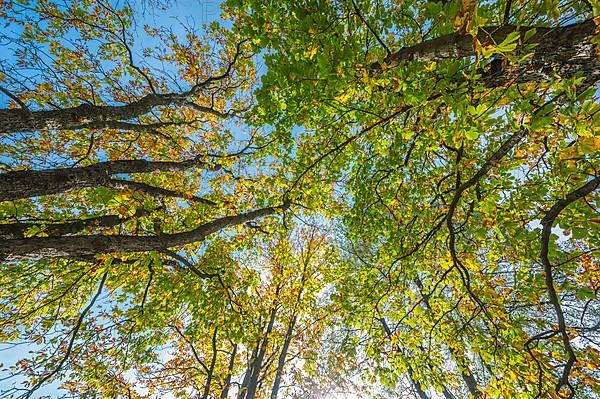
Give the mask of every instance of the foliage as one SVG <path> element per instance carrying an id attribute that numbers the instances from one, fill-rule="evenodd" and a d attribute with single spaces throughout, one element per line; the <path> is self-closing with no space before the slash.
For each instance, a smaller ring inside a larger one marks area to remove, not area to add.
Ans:
<path id="1" fill-rule="evenodd" d="M 27 382 L 4 390 L 4 395 L 31 396 L 53 381 L 71 396 L 134 397 L 320 397 L 341 388 L 365 397 L 466 398 L 593 398 L 600 394 L 599 346 L 600 234 L 600 118 L 596 87 L 599 77 L 597 18 L 592 2 L 466 1 L 387 2 L 364 0 L 285 2 L 229 0 L 222 7 L 227 23 L 174 29 L 145 25 L 143 39 L 135 37 L 135 10 L 99 0 L 66 3 L 10 1 L 0 7 L 7 57 L 0 67 L 0 88 L 10 102 L 0 113 L 2 171 L 0 175 L 1 341 L 33 347 L 6 375 L 21 375 Z"/>

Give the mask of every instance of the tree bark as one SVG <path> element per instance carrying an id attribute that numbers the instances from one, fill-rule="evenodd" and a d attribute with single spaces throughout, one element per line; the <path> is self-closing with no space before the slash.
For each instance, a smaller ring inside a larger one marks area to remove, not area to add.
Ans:
<path id="1" fill-rule="evenodd" d="M 258 339 L 255 347 L 252 352 L 244 377 L 237 394 L 237 399 L 244 399 L 246 396 L 250 379 L 253 372 L 253 368 L 255 364 L 255 360 L 258 354 L 260 347 L 261 343 L 261 339 Z M 259 319 L 259 324 L 261 323 L 261 319 Z"/>
<path id="2" fill-rule="evenodd" d="M 252 368 L 252 373 L 249 380 L 248 385 L 247 393 L 245 399 L 253 399 L 255 398 L 259 380 L 260 372 L 262 368 L 262 365 L 266 351 L 270 335 L 273 329 L 275 319 L 277 312 L 277 307 L 278 306 L 274 305 L 270 312 L 270 315 L 267 327 L 262 340 L 258 354 L 254 362 L 255 363 Z M 277 289 L 276 296 L 278 295 L 280 289 Z"/>
<path id="3" fill-rule="evenodd" d="M 280 209 L 286 210 L 289 204 L 287 202 L 280 206 L 263 208 L 231 216 L 223 217 L 201 225 L 195 229 L 185 232 L 170 234 L 162 234 L 155 236 L 98 235 L 89 235 L 58 237 L 47 237 L 4 240 L 0 240 L 0 260 L 10 261 L 29 260 L 36 260 L 42 258 L 70 258 L 79 259 L 102 254 L 120 252 L 145 252 L 155 250 L 164 250 L 171 247 L 180 246 L 194 242 L 202 241 L 209 235 L 230 226 L 240 225 L 255 219 L 276 213 Z"/>
<path id="4" fill-rule="evenodd" d="M 32 132 L 42 130 L 74 130 L 86 128 L 91 129 L 101 129 L 120 128 L 116 122 L 125 122 L 146 114 L 158 106 L 181 105 L 187 104 L 191 91 L 182 93 L 148 94 L 136 101 L 122 105 L 109 105 L 97 106 L 89 104 L 83 104 L 75 107 L 53 110 L 30 111 L 23 109 L 0 109 L 0 134 L 6 134 L 22 132 Z M 211 108 L 196 105 L 195 109 L 222 117 L 228 116 Z"/>
<path id="5" fill-rule="evenodd" d="M 170 172 L 186 170 L 195 167 L 207 167 L 212 170 L 219 169 L 219 166 L 210 166 L 205 162 L 195 159 L 178 162 L 167 162 L 136 160 L 123 160 L 103 162 L 84 167 L 13 171 L 8 173 L 0 174 L 0 201 L 6 201 L 60 193 L 72 190 L 99 186 L 112 187 L 118 182 L 111 179 L 111 175 L 120 174 L 146 173 L 156 171 Z"/>
<path id="6" fill-rule="evenodd" d="M 231 386 L 231 379 L 233 374 L 235 363 L 235 359 L 237 352 L 237 343 L 233 345 L 232 352 L 229 361 L 227 373 L 226 377 L 223 384 L 223 388 L 221 392 L 220 399 L 228 399 L 230 386 Z"/>
<path id="7" fill-rule="evenodd" d="M 556 315 L 558 330 L 561 336 L 564 349 L 568 356 L 555 390 L 558 394 L 565 385 L 572 389 L 569 381 L 572 369 L 577 360 L 569 334 L 569 328 L 560 302 L 561 300 L 554 285 L 553 272 L 553 266 L 549 258 L 550 244 L 552 231 L 552 227 L 556 219 L 563 210 L 572 203 L 586 196 L 600 188 L 600 176 L 596 176 L 584 185 L 571 192 L 562 199 L 556 202 L 544 216 L 541 221 L 542 229 L 540 251 L 540 257 L 544 270 L 544 278 L 549 299 L 553 306 Z"/>
<path id="8" fill-rule="evenodd" d="M 213 377 L 215 367 L 217 358 L 217 340 L 218 326 L 215 326 L 211 342 L 212 350 L 211 362 L 210 363 L 207 374 L 206 381 L 203 392 L 202 399 L 209 399 L 210 388 Z"/>
<path id="9" fill-rule="evenodd" d="M 535 44 L 532 57 L 515 68 L 505 69 L 484 75 L 482 79 L 490 87 L 501 86 L 508 82 L 520 83 L 546 81 L 552 80 L 555 73 L 562 77 L 570 77 L 581 71 L 589 82 L 594 82 L 600 79 L 600 63 L 598 59 L 595 46 L 591 41 L 595 33 L 595 26 L 593 19 L 569 25 L 551 28 L 547 27 L 536 27 L 536 33 L 524 44 Z M 391 54 L 381 63 L 376 63 L 371 66 L 376 71 L 397 67 L 403 62 L 419 61 L 426 62 L 475 56 L 474 38 L 471 34 L 455 33 L 428 40 L 413 46 L 403 48 Z M 501 43 L 511 32 L 520 31 L 522 40 L 526 32 L 534 27 L 505 25 L 499 26 L 479 27 L 476 38 L 483 46 Z"/>
<path id="10" fill-rule="evenodd" d="M 301 301 L 305 286 L 308 278 L 307 271 L 311 258 L 311 245 L 314 237 L 312 233 L 308 245 L 308 250 L 303 260 L 304 267 L 302 271 L 301 284 L 297 294 L 293 312 L 291 319 L 285 334 L 284 341 L 279 357 L 271 394 L 271 399 L 276 399 L 278 395 L 287 355 L 293 336 L 294 331 L 298 317 L 297 312 L 298 307 L 301 306 Z"/>
<path id="11" fill-rule="evenodd" d="M 230 76 L 240 54 L 240 49 L 245 40 L 237 44 L 235 53 L 232 60 L 228 65 L 225 71 L 219 75 L 209 77 L 205 80 L 196 84 L 186 91 L 170 93 L 149 93 L 137 100 L 123 105 L 113 106 L 108 105 L 100 106 L 85 104 L 74 107 L 56 110 L 36 111 L 32 112 L 26 109 L 0 109 L 0 134 L 5 134 L 21 132 L 31 132 L 39 130 L 72 130 L 86 128 L 100 129 L 105 128 L 121 128 L 119 124 L 149 113 L 156 107 L 174 105 L 187 105 L 200 112 L 207 113 L 223 118 L 230 116 L 211 107 L 196 104 L 190 99 L 202 90 L 209 87 L 214 83 L 225 79 Z M 128 130 L 133 126 L 127 126 Z"/>
<path id="12" fill-rule="evenodd" d="M 293 336 L 293 333 L 297 319 L 297 315 L 294 315 L 291 320 L 288 326 L 281 351 L 279 356 L 278 361 L 275 378 L 273 384 L 271 395 L 271 399 L 276 399 L 277 397 L 282 377 L 288 350 Z"/>
<path id="13" fill-rule="evenodd" d="M 117 215 L 105 215 L 62 223 L 22 223 L 0 224 L 0 239 L 25 239 L 25 232 L 34 227 L 38 227 L 45 235 L 52 237 L 66 236 L 79 233 L 89 228 L 110 228 L 122 224 L 131 218 L 123 218 Z M 151 212 L 142 209 L 138 209 L 133 217 L 139 218 Z"/>

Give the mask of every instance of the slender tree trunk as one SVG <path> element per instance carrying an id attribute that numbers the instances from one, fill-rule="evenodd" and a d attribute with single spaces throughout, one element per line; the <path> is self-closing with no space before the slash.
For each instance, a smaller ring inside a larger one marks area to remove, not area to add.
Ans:
<path id="1" fill-rule="evenodd" d="M 250 358 L 245 375 L 237 395 L 237 399 L 245 399 L 246 395 L 247 395 L 248 387 L 251 377 L 253 373 L 253 368 L 255 365 L 255 360 L 257 357 L 260 349 L 261 343 L 260 338 L 257 342 L 255 347 Z"/>
<path id="2" fill-rule="evenodd" d="M 430 399 L 429 397 L 423 389 L 419 381 L 416 380 L 414 376 L 414 370 L 410 364 L 409 364 L 407 369 L 410 380 L 420 398 L 421 399 Z M 382 316 L 379 320 L 388 339 L 392 339 L 392 333 L 385 319 Z M 400 348 L 396 346 L 394 349 L 399 352 Z M 445 386 L 443 390 L 446 390 Z"/>
<path id="3" fill-rule="evenodd" d="M 228 399 L 230 386 L 231 386 L 231 379 L 233 374 L 235 363 L 235 359 L 237 352 L 237 344 L 233 344 L 232 352 L 230 356 L 230 360 L 229 361 L 227 374 L 224 381 L 223 385 L 223 389 L 220 396 L 221 399 Z"/>
<path id="4" fill-rule="evenodd" d="M 203 241 L 206 237 L 227 227 L 240 225 L 255 219 L 276 213 L 278 209 L 287 209 L 287 203 L 282 206 L 276 207 L 268 207 L 231 216 L 222 217 L 201 225 L 190 231 L 171 234 L 162 234 L 155 236 L 90 235 L 59 237 L 47 237 L 4 240 L 0 240 L 0 260 L 12 261 L 23 260 L 34 260 L 42 258 L 73 258 L 78 259 L 101 254 L 117 252 L 145 252 L 155 250 L 162 250 L 195 242 Z"/>
<path id="5" fill-rule="evenodd" d="M 206 381 L 202 397 L 202 399 L 209 399 L 210 388 L 213 376 L 216 363 L 217 355 L 217 339 L 218 327 L 215 327 L 212 338 L 212 355 L 209 367 L 207 373 Z"/>
<path id="6" fill-rule="evenodd" d="M 283 345 L 279 356 L 278 361 L 275 378 L 273 384 L 271 395 L 271 399 L 276 399 L 277 397 L 282 377 L 288 350 L 292 339 L 293 333 L 297 319 L 297 315 L 294 315 L 291 320 L 286 332 Z"/>
<path id="7" fill-rule="evenodd" d="M 168 172 L 185 170 L 196 167 L 207 167 L 214 171 L 219 166 L 210 166 L 206 163 L 197 159 L 178 162 L 163 162 L 139 160 L 124 160 L 103 162 L 84 167 L 37 170 L 30 170 L 16 171 L 0 174 L 0 201 L 6 201 L 45 195 L 50 195 L 76 189 L 101 186 L 111 187 L 120 182 L 111 180 L 111 175 L 120 174 L 146 173 L 156 171 Z"/>
<path id="8" fill-rule="evenodd" d="M 506 70 L 494 71 L 482 77 L 483 81 L 489 86 L 500 86 L 510 81 L 520 83 L 552 80 L 555 73 L 562 77 L 570 77 L 580 71 L 590 83 L 600 79 L 600 63 L 597 57 L 595 46 L 592 42 L 595 32 L 595 26 L 593 19 L 569 25 L 551 28 L 547 27 L 536 27 L 536 33 L 524 44 L 535 44 L 532 57 L 517 67 Z M 475 56 L 474 38 L 471 34 L 453 33 L 412 46 L 403 48 L 387 57 L 382 64 L 376 63 L 371 66 L 376 71 L 380 71 L 384 68 L 393 68 L 404 62 L 416 61 L 427 62 Z M 526 32 L 534 27 L 506 25 L 502 26 L 479 27 L 476 39 L 484 46 L 501 43 L 511 32 L 520 31 L 522 40 Z"/>
<path id="9" fill-rule="evenodd" d="M 274 305 L 271 310 L 267 327 L 263 337 L 258 355 L 255 360 L 255 363 L 252 370 L 252 374 L 249 381 L 248 386 L 247 394 L 245 399 L 254 399 L 256 394 L 259 380 L 260 373 L 269 340 L 269 337 L 273 329 L 275 319 L 277 312 L 277 306 Z M 279 291 L 277 289 L 277 295 Z"/>
<path id="10" fill-rule="evenodd" d="M 420 399 L 430 399 L 428 395 L 426 393 L 422 388 L 419 382 L 415 380 L 414 374 L 414 370 L 412 366 L 408 365 L 407 371 L 412 384 L 415 389 L 416 392 Z"/>
<path id="11" fill-rule="evenodd" d="M 294 330 L 297 320 L 297 310 L 300 305 L 306 282 L 308 278 L 307 275 L 307 269 L 309 265 L 311 257 L 311 245 L 313 236 L 311 235 L 309 246 L 306 256 L 303 261 L 303 266 L 300 289 L 298 291 L 291 320 L 286 331 L 283 345 L 278 359 L 278 363 L 271 393 L 271 399 L 276 399 L 277 397 L 283 373 L 288 350 L 292 339 Z"/>

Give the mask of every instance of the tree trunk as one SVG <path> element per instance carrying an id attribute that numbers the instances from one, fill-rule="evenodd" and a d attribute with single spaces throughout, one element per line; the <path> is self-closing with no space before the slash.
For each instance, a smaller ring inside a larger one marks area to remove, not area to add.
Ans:
<path id="1" fill-rule="evenodd" d="M 0 109 L 0 134 L 24 132 L 32 132 L 40 130 L 72 130 L 86 128 L 109 128 L 113 127 L 110 122 L 119 121 L 126 121 L 147 114 L 155 107 L 183 103 L 186 99 L 186 94 L 167 93 L 169 94 L 149 94 L 136 101 L 127 104 L 116 106 L 107 105 L 101 106 L 96 106 L 88 104 L 83 104 L 75 107 L 55 110 L 47 110 L 30 112 L 22 109 Z"/>
<path id="2" fill-rule="evenodd" d="M 276 399 L 280 385 L 288 350 L 292 339 L 293 333 L 297 319 L 297 315 L 294 315 L 291 320 L 285 335 L 284 342 L 279 356 L 278 361 L 275 378 L 273 384 L 271 395 L 271 399 Z"/>
<path id="3" fill-rule="evenodd" d="M 110 176 L 116 174 L 146 173 L 156 171 L 162 171 L 166 172 L 179 171 L 201 166 L 207 166 L 208 163 L 195 159 L 178 162 L 167 162 L 136 160 L 124 160 L 103 162 L 84 167 L 48 169 L 42 170 L 28 170 L 16 171 L 0 174 L 0 201 L 6 201 L 45 195 L 50 195 L 76 189 L 101 186 L 112 187 L 114 184 Z M 210 166 L 210 170 L 216 170 L 220 166 Z"/>
<path id="4" fill-rule="evenodd" d="M 145 252 L 155 250 L 164 250 L 171 247 L 180 246 L 194 242 L 202 241 L 209 235 L 230 226 L 240 225 L 257 218 L 273 214 L 279 209 L 287 209 L 287 203 L 281 206 L 264 208 L 235 215 L 223 217 L 201 225 L 195 229 L 185 232 L 170 234 L 162 234 L 155 236 L 90 235 L 59 237 L 47 237 L 4 240 L 0 240 L 0 260 L 12 261 L 23 260 L 34 260 L 42 258 L 70 258 L 79 259 L 100 254 L 119 252 Z"/>
<path id="5" fill-rule="evenodd" d="M 422 388 L 420 383 L 415 379 L 414 375 L 414 371 L 412 367 L 413 366 L 408 365 L 407 370 L 410 379 L 414 388 L 415 388 L 416 392 L 420 399 L 430 399 L 429 397 L 426 393 Z"/>
<path id="6" fill-rule="evenodd" d="M 270 335 L 273 329 L 275 319 L 277 312 L 277 306 L 274 305 L 271 310 L 268 325 L 263 337 L 258 355 L 255 360 L 254 365 L 252 369 L 252 373 L 248 384 L 248 388 L 247 393 L 245 399 L 254 399 L 256 395 L 259 379 L 260 374 Z M 276 297 L 277 295 L 279 290 L 277 290 Z"/>
<path id="7" fill-rule="evenodd" d="M 207 373 L 206 381 L 203 392 L 202 399 L 209 399 L 210 388 L 213 376 L 217 358 L 217 339 L 218 327 L 215 327 L 214 330 L 211 343 L 212 347 L 212 355 L 210 364 Z"/>
<path id="8" fill-rule="evenodd" d="M 237 344 L 233 344 L 232 353 L 231 353 L 226 377 L 223 384 L 223 388 L 220 397 L 222 399 L 228 399 L 230 386 L 231 386 L 231 379 L 233 374 L 235 363 L 235 359 L 237 352 Z"/>
<path id="9" fill-rule="evenodd" d="M 238 391 L 237 399 L 244 399 L 246 396 L 249 382 L 253 373 L 253 368 L 255 364 L 255 360 L 258 354 L 261 344 L 261 340 L 259 339 L 256 344 L 256 347 L 254 348 L 248 364 L 247 369 L 242 382 Z M 259 319 L 259 324 L 261 323 L 261 319 Z"/>
<path id="10" fill-rule="evenodd" d="M 414 376 L 414 371 L 411 365 L 409 363 L 407 369 L 409 378 L 417 393 L 421 399 L 430 399 L 429 397 L 423 389 L 419 381 L 416 380 Z M 379 320 L 388 339 L 392 339 L 392 333 L 385 319 L 382 316 Z M 396 344 L 394 350 L 399 351 L 401 350 Z M 446 390 L 445 386 L 444 388 L 445 392 Z"/>
<path id="11" fill-rule="evenodd" d="M 581 72 L 589 82 L 594 82 L 600 79 L 600 63 L 597 57 L 595 46 L 591 41 L 595 33 L 595 25 L 592 19 L 570 25 L 551 28 L 547 27 L 536 27 L 536 33 L 523 44 L 535 44 L 532 57 L 527 61 L 509 71 L 504 69 L 482 76 L 483 81 L 490 87 L 500 86 L 508 82 L 522 83 L 552 80 L 555 73 L 562 77 L 571 77 L 577 72 Z M 403 62 L 417 61 L 427 62 L 475 56 L 474 38 L 471 34 L 454 33 L 434 39 L 425 41 L 414 46 L 403 48 L 387 57 L 382 63 L 373 63 L 372 68 L 376 71 L 380 71 L 385 68 L 395 68 Z M 483 46 L 501 43 L 511 32 L 520 31 L 522 40 L 526 32 L 534 27 L 505 25 L 501 26 L 479 27 L 477 35 L 477 39 Z"/>

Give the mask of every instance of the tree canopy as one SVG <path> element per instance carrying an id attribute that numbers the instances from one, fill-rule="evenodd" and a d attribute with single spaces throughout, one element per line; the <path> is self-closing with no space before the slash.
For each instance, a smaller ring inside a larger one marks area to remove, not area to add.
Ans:
<path id="1" fill-rule="evenodd" d="M 11 0 L 0 3 L 0 354 L 0 397 L 238 398 L 399 398 L 596 398 L 600 396 L 600 107 L 600 7 L 596 1 L 469 0 L 409 1 L 310 0 L 304 1 L 224 0 L 221 15 L 209 21 L 196 14 L 174 21 L 145 15 L 149 7 L 169 13 L 170 2 Z"/>

